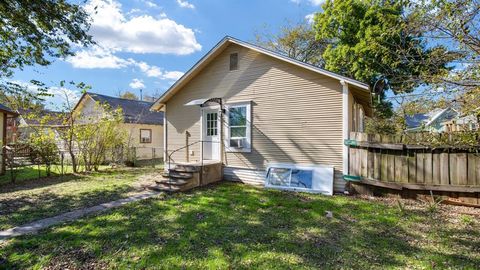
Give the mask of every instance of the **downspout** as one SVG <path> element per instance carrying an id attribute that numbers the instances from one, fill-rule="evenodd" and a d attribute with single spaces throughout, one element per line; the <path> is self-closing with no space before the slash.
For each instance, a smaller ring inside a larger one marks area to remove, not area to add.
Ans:
<path id="1" fill-rule="evenodd" d="M 347 82 L 341 80 L 340 82 L 342 86 L 342 133 L 343 137 L 342 144 L 342 156 L 343 162 L 342 171 L 343 175 L 349 175 L 349 153 L 348 146 L 344 142 L 349 139 L 349 130 L 350 132 L 349 123 L 350 116 L 349 113 L 349 91 Z"/>
<path id="2" fill-rule="evenodd" d="M 164 171 L 166 171 L 168 170 L 167 166 L 165 166 L 166 163 L 169 162 L 168 157 L 168 147 L 167 138 L 168 140 L 167 131 L 168 133 L 167 125 L 168 127 L 167 118 L 167 106 L 166 104 L 162 105 L 164 106 L 163 125 L 163 139 L 164 155 Z"/>

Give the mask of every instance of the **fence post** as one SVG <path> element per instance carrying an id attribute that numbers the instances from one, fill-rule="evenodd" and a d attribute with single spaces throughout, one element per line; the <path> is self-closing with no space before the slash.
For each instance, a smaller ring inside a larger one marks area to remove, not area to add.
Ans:
<path id="1" fill-rule="evenodd" d="M 152 148 L 152 167 L 155 168 L 155 148 Z"/>
<path id="2" fill-rule="evenodd" d="M 64 152 L 61 152 L 61 174 L 63 177 L 64 173 Z"/>
<path id="3" fill-rule="evenodd" d="M 37 161 L 38 174 L 38 178 L 41 178 L 40 161 L 38 159 Z"/>
<path id="4" fill-rule="evenodd" d="M 137 150 L 136 152 L 137 148 L 135 147 L 133 147 L 133 156 L 132 154 L 133 160 L 133 167 L 136 167 L 136 162 L 137 154 Z"/>

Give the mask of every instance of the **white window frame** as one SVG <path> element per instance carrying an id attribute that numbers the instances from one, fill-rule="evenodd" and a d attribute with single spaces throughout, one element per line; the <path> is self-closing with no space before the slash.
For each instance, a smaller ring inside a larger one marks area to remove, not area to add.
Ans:
<path id="1" fill-rule="evenodd" d="M 226 152 L 251 152 L 252 138 L 252 131 L 251 133 L 252 125 L 252 118 L 251 101 L 247 101 L 245 102 L 240 102 L 230 103 L 226 104 L 226 114 L 225 112 L 226 120 L 225 136 L 224 143 Z M 241 148 L 230 147 L 230 120 L 229 116 L 230 112 L 230 108 L 234 108 L 237 107 L 246 107 L 246 118 L 247 116 L 246 134 L 245 147 Z"/>

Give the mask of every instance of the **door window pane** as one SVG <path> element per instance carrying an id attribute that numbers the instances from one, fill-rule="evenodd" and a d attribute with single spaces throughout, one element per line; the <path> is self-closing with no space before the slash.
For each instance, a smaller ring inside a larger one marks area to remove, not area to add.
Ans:
<path id="1" fill-rule="evenodd" d="M 206 118 L 206 135 L 209 136 L 216 136 L 218 133 L 217 122 L 217 118 L 218 114 L 216 113 L 207 113 Z"/>

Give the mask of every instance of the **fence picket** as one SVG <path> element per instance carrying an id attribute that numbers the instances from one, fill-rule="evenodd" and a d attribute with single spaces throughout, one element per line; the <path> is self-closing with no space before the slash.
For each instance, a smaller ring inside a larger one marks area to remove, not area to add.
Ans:
<path id="1" fill-rule="evenodd" d="M 415 183 L 417 182 L 416 175 L 416 157 L 414 152 L 410 151 L 406 152 L 408 153 L 408 182 L 411 183 Z"/>
<path id="2" fill-rule="evenodd" d="M 467 154 L 465 153 L 457 153 L 457 170 L 458 184 L 461 185 L 466 185 L 468 184 L 467 175 L 468 177 L 467 166 Z"/>
<path id="3" fill-rule="evenodd" d="M 449 185 L 449 173 L 450 169 L 449 164 L 449 153 L 447 152 L 442 152 L 440 155 L 440 166 L 439 164 L 440 170 L 440 183 L 443 185 Z"/>
<path id="4" fill-rule="evenodd" d="M 409 184 L 415 184 L 411 187 L 426 186 L 436 189 L 439 186 L 466 186 L 480 188 L 480 156 L 475 153 L 470 153 L 466 150 L 452 150 L 448 148 L 431 149 L 420 146 L 411 146 L 414 139 L 420 139 L 424 134 L 417 134 L 406 136 L 371 135 L 360 133 L 351 133 L 351 138 L 357 139 L 361 146 L 353 146 L 349 147 L 350 162 L 349 167 L 350 174 L 383 182 L 391 182 Z M 401 143 L 407 143 L 410 145 L 404 145 Z M 457 187 L 455 190 L 462 190 Z"/>
<path id="5" fill-rule="evenodd" d="M 449 172 L 450 178 L 450 182 L 448 182 L 452 185 L 458 185 L 458 177 L 457 170 L 458 172 L 457 161 L 457 153 L 455 152 L 449 154 L 449 162 L 450 174 Z"/>
<path id="6" fill-rule="evenodd" d="M 416 182 L 419 183 L 424 183 L 424 166 L 425 162 L 424 160 L 424 156 L 423 149 L 421 152 L 417 152 L 416 155 L 416 165 L 417 163 L 416 172 Z"/>
<path id="7" fill-rule="evenodd" d="M 432 153 L 430 152 L 426 152 L 424 155 L 424 181 L 425 183 L 430 184 L 433 182 L 432 177 L 433 179 L 432 168 Z"/>

